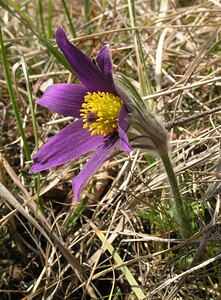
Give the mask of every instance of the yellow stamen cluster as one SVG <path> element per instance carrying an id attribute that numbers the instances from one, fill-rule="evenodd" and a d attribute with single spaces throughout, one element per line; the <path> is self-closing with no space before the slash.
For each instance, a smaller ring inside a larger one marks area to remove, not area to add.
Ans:
<path id="1" fill-rule="evenodd" d="M 80 114 L 83 119 L 84 124 L 83 127 L 91 131 L 91 135 L 100 134 L 105 136 L 117 130 L 118 126 L 118 116 L 123 103 L 122 99 L 119 97 L 107 92 L 99 92 L 101 91 L 92 93 L 88 92 L 84 99 L 85 100 L 82 105 L 82 109 L 80 110 L 81 114 Z"/>

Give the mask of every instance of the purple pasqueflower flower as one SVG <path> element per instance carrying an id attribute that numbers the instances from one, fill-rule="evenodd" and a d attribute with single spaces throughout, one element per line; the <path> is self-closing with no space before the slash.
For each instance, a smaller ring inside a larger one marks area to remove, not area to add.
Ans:
<path id="1" fill-rule="evenodd" d="M 91 60 L 87 55 L 70 43 L 60 25 L 56 32 L 56 41 L 71 66 L 80 80 L 82 84 L 55 84 L 47 88 L 44 94 L 36 103 L 54 112 L 67 116 L 71 116 L 77 119 L 59 132 L 53 137 L 37 152 L 33 158 L 33 165 L 29 172 L 37 172 L 51 168 L 65 163 L 89 152 L 95 150 L 90 158 L 82 170 L 75 178 L 72 183 L 75 199 L 79 202 L 81 189 L 87 181 L 95 172 L 108 158 L 113 153 L 117 150 L 126 151 L 132 151 L 126 132 L 128 126 L 127 121 L 128 109 L 118 93 L 118 89 L 115 85 L 112 72 L 112 66 L 107 46 L 103 46 L 95 60 Z"/>

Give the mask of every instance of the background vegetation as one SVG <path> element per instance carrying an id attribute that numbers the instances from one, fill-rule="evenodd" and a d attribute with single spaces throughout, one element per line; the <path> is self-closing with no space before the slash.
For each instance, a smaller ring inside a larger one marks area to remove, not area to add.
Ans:
<path id="1" fill-rule="evenodd" d="M 171 0 L 154 1 L 124 0 L 68 1 L 52 0 L 0 1 L 1 47 L 0 105 L 1 114 L 0 175 L 1 188 L 0 221 L 0 299 L 7 299 L 182 299 L 221 299 L 220 264 L 221 253 L 220 218 L 220 138 L 221 134 L 220 69 L 220 47 L 221 3 L 216 0 L 205 1 Z M 182 196 L 186 203 L 192 235 L 189 239 L 181 240 L 177 232 L 171 209 L 171 194 L 165 171 L 157 156 L 137 150 L 130 154 L 122 153 L 111 158 L 96 174 L 84 190 L 80 204 L 74 201 L 70 182 L 81 169 L 88 155 L 63 166 L 42 172 L 38 175 L 29 174 L 32 156 L 49 138 L 71 121 L 34 104 L 35 100 L 40 97 L 49 84 L 64 82 L 78 82 L 55 44 L 54 32 L 60 23 L 73 43 L 93 58 L 104 44 L 109 43 L 115 74 L 124 73 L 138 89 L 143 98 L 164 121 L 170 137 L 171 156 Z M 83 196 L 88 196 L 89 200 L 85 201 Z"/>

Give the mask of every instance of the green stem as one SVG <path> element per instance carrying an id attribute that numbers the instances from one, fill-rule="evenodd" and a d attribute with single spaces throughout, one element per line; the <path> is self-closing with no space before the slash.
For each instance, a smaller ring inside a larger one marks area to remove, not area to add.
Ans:
<path id="1" fill-rule="evenodd" d="M 160 154 L 162 160 L 169 180 L 173 195 L 173 202 L 174 216 L 176 223 L 177 223 L 179 232 L 182 238 L 186 238 L 190 237 L 191 234 L 189 224 L 189 220 L 187 216 L 188 215 L 186 211 L 185 212 L 184 204 L 181 197 L 178 185 L 176 176 L 174 172 L 172 164 L 167 151 L 162 151 Z"/>

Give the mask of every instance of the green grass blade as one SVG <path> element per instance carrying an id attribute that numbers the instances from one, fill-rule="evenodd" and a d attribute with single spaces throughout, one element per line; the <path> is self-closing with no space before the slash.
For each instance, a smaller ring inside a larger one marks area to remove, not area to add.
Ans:
<path id="1" fill-rule="evenodd" d="M 53 35 L 52 26 L 52 5 L 51 0 L 49 0 L 48 3 L 48 26 L 47 37 L 48 39 L 52 39 Z"/>
<path id="2" fill-rule="evenodd" d="M 66 2 L 65 0 L 62 0 L 62 3 L 64 7 L 67 18 L 69 22 L 70 28 L 70 30 L 74 38 L 78 37 L 77 36 L 76 33 L 75 28 L 70 15 L 67 7 Z"/>
<path id="3" fill-rule="evenodd" d="M 9 95 L 12 103 L 13 109 L 15 115 L 19 133 L 23 142 L 25 154 L 28 161 L 32 160 L 31 159 L 30 153 L 27 141 L 25 135 L 24 130 L 22 126 L 22 120 L 19 112 L 19 108 L 16 99 L 12 83 L 11 78 L 9 67 L 7 60 L 6 52 L 3 40 L 1 27 L 0 29 L 0 40 L 1 52 L 4 69 L 5 77 L 7 84 Z"/>
<path id="4" fill-rule="evenodd" d="M 39 40 L 56 59 L 68 70 L 72 73 L 74 74 L 74 72 L 67 61 L 63 54 L 60 52 L 44 38 L 40 36 L 40 35 L 34 27 L 22 16 L 24 15 L 17 15 L 4 1 L 0 0 L 0 6 L 2 7 L 15 17 L 21 21 L 25 26 L 31 30 L 31 31 Z M 18 13 L 20 12 L 18 11 L 17 11 Z"/>
<path id="5" fill-rule="evenodd" d="M 5 10 L 9 11 L 8 8 L 9 8 L 8 3 L 10 5 L 11 5 L 16 12 L 20 15 L 21 19 L 26 22 L 26 25 L 27 23 L 29 27 L 34 28 L 35 28 L 36 31 L 36 28 L 34 24 L 29 17 L 25 12 L 25 11 L 20 8 L 18 4 L 18 0 L 17 3 L 11 0 L 8 0 L 7 2 L 8 4 L 5 3 L 5 2 L 1 0 L 0 3 L 0 4 Z M 12 12 L 11 8 L 10 11 Z"/>
<path id="6" fill-rule="evenodd" d="M 42 0 L 38 0 L 39 14 L 40 19 L 41 31 L 44 37 L 46 36 L 45 33 L 45 28 L 44 17 L 44 13 L 43 9 Z"/>
<path id="7" fill-rule="evenodd" d="M 29 79 L 29 74 L 27 64 L 25 59 L 21 52 L 20 54 L 21 56 L 21 60 L 24 77 L 25 77 L 26 87 L 28 95 L 29 104 L 31 115 L 33 130 L 35 142 L 38 151 L 38 142 L 37 125 L 36 118 L 34 108 L 34 103 L 32 95 L 32 92 Z"/>
<path id="8" fill-rule="evenodd" d="M 84 0 L 84 7 L 85 17 L 85 21 L 86 23 L 90 21 L 90 1 L 88 0 Z"/>
<path id="9" fill-rule="evenodd" d="M 81 215 L 85 208 L 88 203 L 88 197 L 86 196 L 79 202 L 76 208 L 75 207 L 73 214 L 71 210 L 69 213 L 69 217 L 68 217 L 63 225 L 63 230 L 62 228 L 61 234 L 62 236 L 66 234 L 70 228 L 74 226 L 74 225 Z"/>
<path id="10" fill-rule="evenodd" d="M 95 232 L 98 237 L 102 242 L 103 243 L 103 247 L 107 249 L 117 264 L 122 265 L 124 264 L 124 262 L 118 254 L 114 248 L 109 241 L 108 242 L 106 238 L 103 234 L 91 221 L 90 223 L 91 227 L 95 230 Z M 127 280 L 131 287 L 131 288 L 136 295 L 138 300 L 146 298 L 140 286 L 135 279 L 131 273 L 127 266 L 123 266 L 120 268 Z"/>
<path id="11" fill-rule="evenodd" d="M 137 42 L 138 50 L 142 65 L 145 75 L 145 79 L 146 87 L 142 87 L 143 95 L 147 94 L 146 93 L 146 88 L 147 86 L 148 93 L 151 94 L 152 94 L 152 90 L 150 81 L 149 76 L 145 62 L 144 56 L 142 48 L 142 46 L 140 38 L 139 31 L 137 30 L 135 30 L 135 34 Z M 131 0 L 131 4 L 133 17 L 134 25 L 136 27 L 138 26 L 137 21 L 136 15 L 135 2 L 134 0 Z"/>

